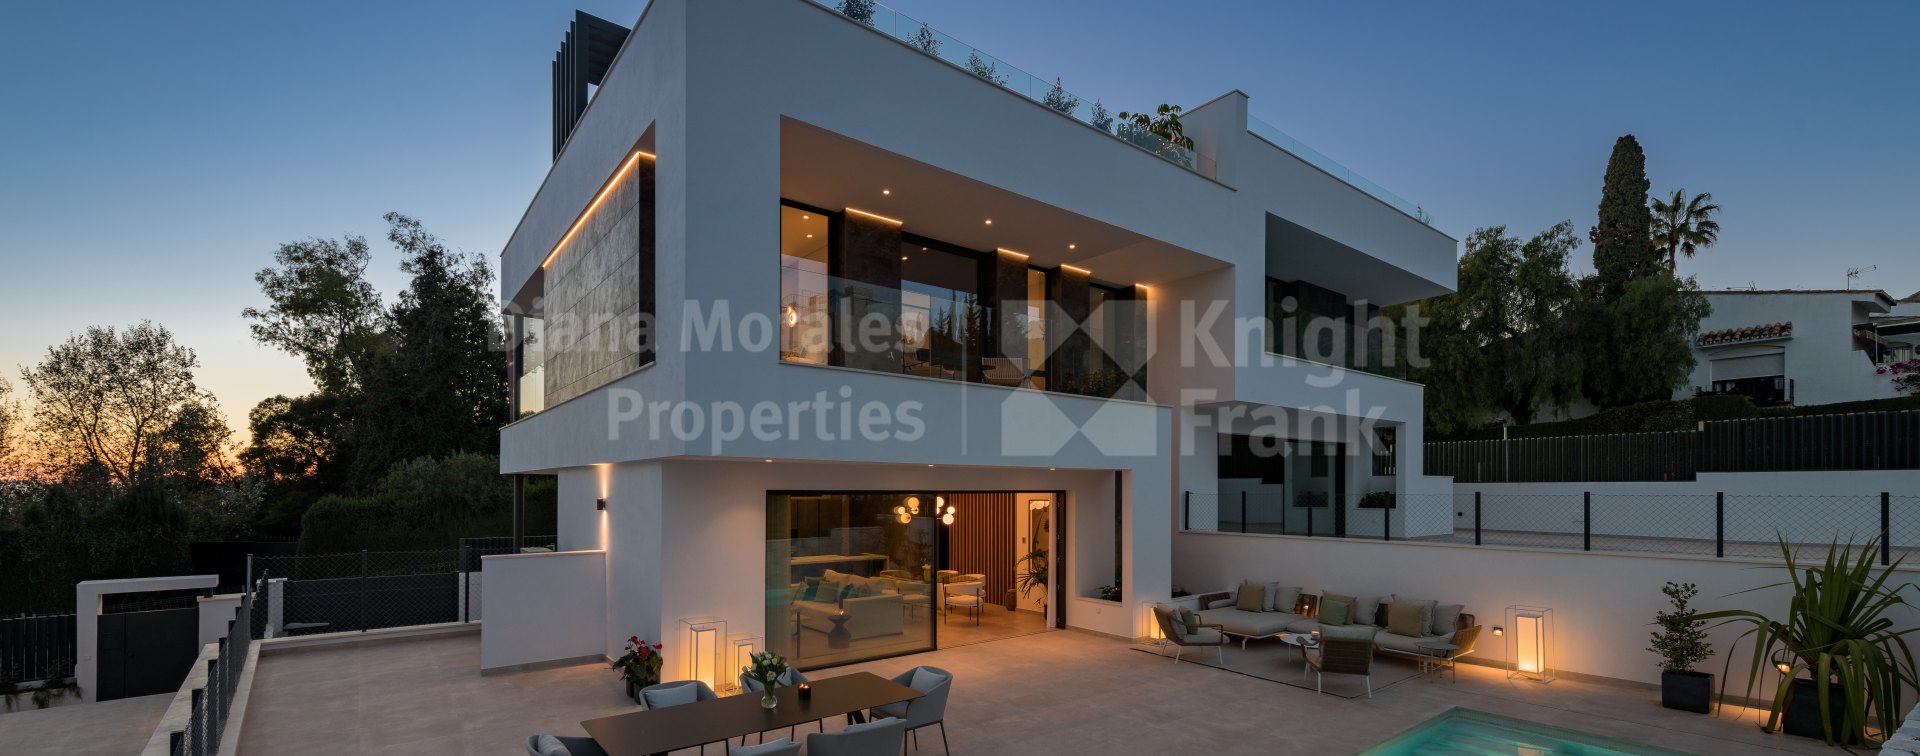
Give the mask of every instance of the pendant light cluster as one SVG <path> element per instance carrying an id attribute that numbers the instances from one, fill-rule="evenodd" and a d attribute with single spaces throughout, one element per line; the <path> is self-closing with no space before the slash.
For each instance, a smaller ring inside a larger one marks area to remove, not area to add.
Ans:
<path id="1" fill-rule="evenodd" d="M 904 505 L 897 505 L 892 510 L 898 522 L 905 524 L 910 522 L 911 518 L 920 514 L 920 499 L 916 496 L 910 496 L 905 499 Z M 954 523 L 957 512 L 956 507 L 949 505 L 943 496 L 935 496 L 932 514 L 937 515 L 943 524 L 950 526 Z"/>

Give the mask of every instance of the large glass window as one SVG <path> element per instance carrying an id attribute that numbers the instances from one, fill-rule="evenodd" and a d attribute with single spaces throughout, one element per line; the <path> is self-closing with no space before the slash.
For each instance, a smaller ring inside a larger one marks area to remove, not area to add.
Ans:
<path id="1" fill-rule="evenodd" d="M 514 411 L 517 419 L 544 411 L 545 367 L 544 320 L 534 316 L 511 315 L 514 341 L 513 361 L 514 367 Z"/>
<path id="2" fill-rule="evenodd" d="M 977 381 L 982 350 L 988 327 L 989 311 L 979 303 L 981 260 L 969 254 L 947 250 L 933 244 L 908 243 L 902 246 L 902 298 L 900 332 L 903 372 L 914 375 L 960 380 Z"/>
<path id="3" fill-rule="evenodd" d="M 1046 367 L 1049 348 L 1047 333 L 1047 276 L 1045 270 L 1029 269 L 1027 273 L 1028 289 L 1026 300 L 1026 321 L 1024 325 L 1028 364 L 1032 373 L 1030 380 L 1033 388 L 1044 390 L 1047 386 Z"/>
<path id="4" fill-rule="evenodd" d="M 767 647 L 803 669 L 929 650 L 934 647 L 933 625 L 938 607 L 933 590 L 937 561 L 937 495 L 925 493 L 772 494 L 768 494 L 766 556 L 766 607 Z"/>
<path id="5" fill-rule="evenodd" d="M 826 364 L 829 354 L 829 285 L 828 274 L 829 222 L 827 217 L 817 212 L 782 205 L 781 210 L 780 260 L 781 264 L 781 308 L 780 312 L 781 358 L 788 361 Z"/>

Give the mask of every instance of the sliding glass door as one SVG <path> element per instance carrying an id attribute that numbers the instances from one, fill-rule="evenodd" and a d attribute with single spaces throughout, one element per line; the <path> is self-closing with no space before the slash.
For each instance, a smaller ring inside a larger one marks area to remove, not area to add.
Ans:
<path id="1" fill-rule="evenodd" d="M 933 583 L 939 561 L 937 495 L 930 493 L 768 493 L 766 552 L 766 646 L 803 669 L 932 650 L 937 606 Z"/>

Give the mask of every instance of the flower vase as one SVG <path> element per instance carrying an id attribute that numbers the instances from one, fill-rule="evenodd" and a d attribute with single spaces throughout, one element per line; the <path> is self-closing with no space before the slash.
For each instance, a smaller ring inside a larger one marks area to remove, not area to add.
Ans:
<path id="1" fill-rule="evenodd" d="M 763 708 L 771 710 L 777 707 L 778 701 L 771 687 L 762 691 L 761 702 Z"/>

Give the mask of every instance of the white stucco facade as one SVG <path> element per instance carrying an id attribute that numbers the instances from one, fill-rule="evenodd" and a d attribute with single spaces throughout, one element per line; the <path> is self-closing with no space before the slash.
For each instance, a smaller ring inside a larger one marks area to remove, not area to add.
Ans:
<path id="1" fill-rule="evenodd" d="M 1690 398 L 1698 391 L 1713 391 L 1717 382 L 1778 376 L 1780 404 L 1815 405 L 1888 398 L 1898 395 L 1887 376 L 1876 374 L 1872 323 L 1898 306 L 1882 291 L 1733 290 L 1704 292 L 1713 311 L 1700 324 L 1701 337 L 1694 345 L 1695 368 L 1686 385 L 1675 390 L 1674 399 Z M 1744 339 L 1726 332 L 1775 326 L 1790 324 L 1790 329 L 1771 328 Z"/>
<path id="2" fill-rule="evenodd" d="M 1422 386 L 1389 378 L 1270 354 L 1263 348 L 1268 279 L 1303 280 L 1381 306 L 1446 292 L 1455 284 L 1455 239 L 1249 132 L 1247 96 L 1235 90 L 1191 110 L 1184 121 L 1207 170 L 1178 166 L 806 0 L 655 0 L 638 22 L 501 256 L 502 300 L 522 312 L 537 310 L 548 262 L 615 172 L 639 150 L 653 166 L 654 361 L 502 429 L 502 473 L 557 474 L 560 551 L 603 553 L 604 655 L 617 656 L 626 637 L 671 638 L 683 617 L 721 616 L 732 633 L 766 633 L 768 494 L 779 491 L 988 491 L 1057 493 L 1066 549 L 1054 566 L 1052 623 L 1125 638 L 1146 634 L 1138 603 L 1166 598 L 1173 588 L 1173 541 L 1182 491 L 1216 492 L 1214 452 L 1224 409 L 1255 407 L 1295 428 L 1322 427 L 1356 456 L 1347 490 L 1420 492 L 1446 484 L 1421 475 L 1419 453 L 1401 453 L 1395 475 L 1370 476 L 1371 426 L 1392 426 L 1400 449 L 1420 448 Z M 1103 286 L 1132 287 L 1147 313 L 1144 397 L 1115 399 L 783 360 L 758 331 L 780 315 L 782 202 L 883 218 L 912 234 L 992 255 L 1018 254 L 1036 269 L 1072 270 Z M 1451 514 L 1439 511 L 1411 518 L 1412 527 L 1446 528 Z M 489 626 L 506 606 L 487 582 Z M 1119 603 L 1092 597 L 1118 581 Z M 668 677 L 681 667 L 669 648 Z"/>

